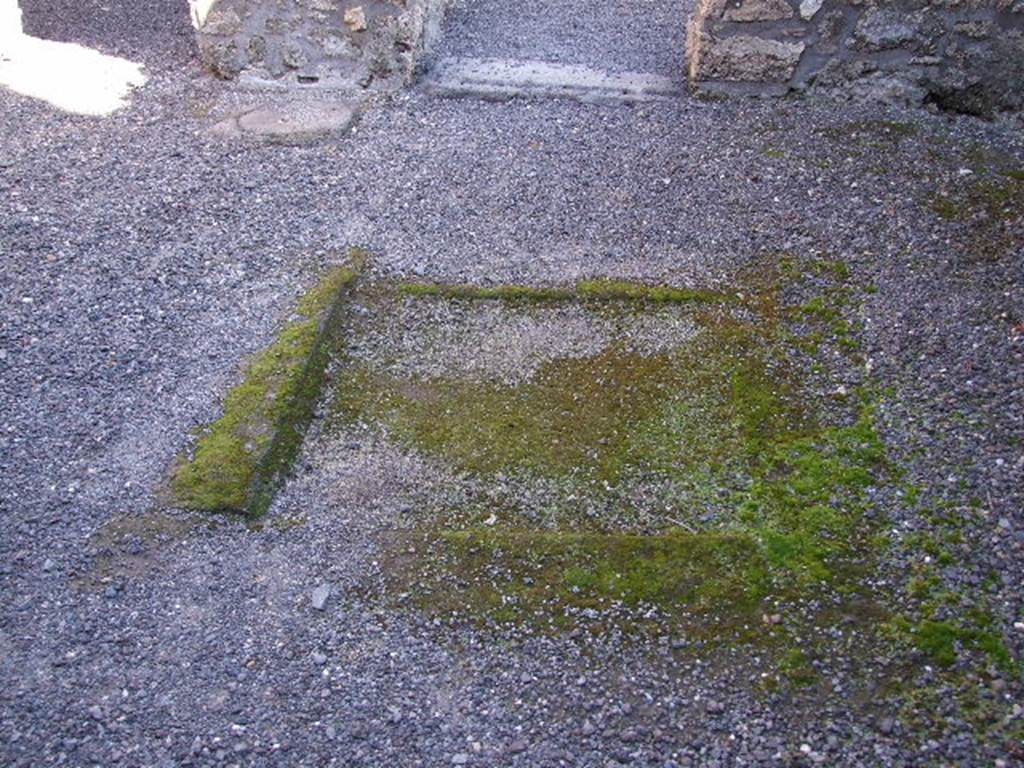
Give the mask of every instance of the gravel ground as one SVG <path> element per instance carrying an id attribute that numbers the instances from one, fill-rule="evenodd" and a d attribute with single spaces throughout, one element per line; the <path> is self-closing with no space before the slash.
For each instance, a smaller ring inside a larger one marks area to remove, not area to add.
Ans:
<path id="1" fill-rule="evenodd" d="M 359 348 L 349 353 L 354 361 L 385 358 L 388 362 L 382 367 L 391 373 L 408 377 L 463 377 L 512 385 L 530 379 L 546 361 L 594 356 L 614 341 L 647 356 L 667 351 L 692 338 L 698 331 L 687 309 L 671 305 L 654 312 L 611 319 L 600 316 L 575 304 L 532 307 L 529 312 L 515 311 L 499 302 L 472 303 L 437 301 L 410 302 L 384 298 L 359 333 Z"/>
<path id="2" fill-rule="evenodd" d="M 77 2 L 62 0 L 34 0 L 21 4 L 23 15 L 23 27 L 26 34 L 52 40 L 77 43 L 98 49 L 104 53 L 123 57 L 145 64 L 151 71 L 178 70 L 193 67 L 196 54 L 195 37 L 189 21 L 188 3 L 163 0 L 84 0 Z"/>
<path id="3" fill-rule="evenodd" d="M 536 60 L 586 66 L 617 72 L 642 72 L 661 75 L 683 82 L 685 76 L 685 24 L 693 6 L 690 0 L 616 0 L 598 3 L 582 3 L 571 0 L 528 0 L 512 3 L 501 0 L 460 0 L 446 22 L 446 32 L 435 52 L 437 56 Z"/>
<path id="4" fill-rule="evenodd" d="M 638 108 L 521 101 L 498 104 L 428 99 L 414 92 L 370 109 L 350 134 L 300 146 L 218 141 L 204 132 L 221 91 L 191 63 L 187 20 L 176 4 L 66 5 L 24 2 L 29 31 L 142 58 L 154 76 L 126 111 L 103 121 L 66 115 L 10 93 L 0 92 L 0 294 L 3 298 L 0 393 L 0 762 L 9 765 L 552 765 L 963 765 L 1020 764 L 1020 754 L 1001 732 L 988 737 L 945 708 L 956 691 L 939 687 L 940 703 L 918 705 L 937 727 L 918 727 L 875 690 L 758 698 L 749 686 L 760 660 L 734 649 L 696 660 L 662 639 L 492 636 L 390 610 L 362 593 L 381 573 L 373 534 L 390 525 L 432 470 L 384 445 L 356 453 L 316 435 L 264 528 L 151 515 L 168 468 L 193 428 L 213 417 L 244 356 L 266 345 L 297 296 L 352 243 L 370 247 L 378 275 L 462 282 L 561 283 L 603 274 L 693 285 L 719 285 L 756 255 L 785 252 L 843 258 L 858 284 L 876 286 L 861 310 L 863 345 L 878 380 L 894 390 L 882 413 L 887 440 L 927 499 L 950 499 L 972 544 L 940 573 L 949 587 L 966 591 L 990 572 L 999 631 L 1010 649 L 1021 650 L 1024 503 L 1024 271 L 1019 210 L 944 219 L 929 206 L 930 195 L 970 196 L 978 179 L 1004 179 L 992 169 L 1024 166 L 1024 142 L 1012 126 L 870 107 L 788 102 L 684 102 Z M 587 62 L 663 73 L 675 66 L 645 46 L 614 42 L 637 33 L 635 11 L 581 22 L 580 51 L 545 30 L 572 28 L 568 3 L 521 27 L 492 23 L 486 38 L 468 9 L 453 19 L 446 50 L 586 62 L 584 39 L 622 55 Z M 964 669 L 965 683 L 1019 718 L 1020 684 L 1010 674 Z M 917 508 L 893 502 L 885 510 L 901 536 L 930 525 Z M 927 555 L 910 547 L 894 553 L 882 577 L 897 582 Z M 312 590 L 333 585 L 324 611 L 311 608 Z M 919 661 L 912 679 L 934 682 L 936 673 Z M 523 28 L 521 51 L 502 35 Z"/>

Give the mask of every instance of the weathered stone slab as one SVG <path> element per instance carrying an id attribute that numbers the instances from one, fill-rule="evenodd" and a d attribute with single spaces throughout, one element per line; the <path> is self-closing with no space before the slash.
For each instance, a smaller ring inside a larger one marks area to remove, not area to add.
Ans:
<path id="1" fill-rule="evenodd" d="M 211 128 L 211 133 L 228 138 L 248 137 L 290 141 L 305 141 L 344 131 L 351 124 L 356 108 L 353 102 L 336 100 L 286 98 L 288 99 L 251 104 L 245 106 L 237 105 L 229 110 L 226 117 L 221 117 Z"/>
<path id="2" fill-rule="evenodd" d="M 294 103 L 283 109 L 275 108 L 257 109 L 238 117 L 238 125 L 242 132 L 262 136 L 297 138 L 320 135 L 345 129 L 352 120 L 353 110 L 343 104 L 327 102 Z"/>
<path id="3" fill-rule="evenodd" d="M 860 18 L 855 29 L 855 37 L 859 43 L 872 50 L 886 50 L 917 42 L 920 38 L 919 24 L 916 16 L 893 10 L 872 9 L 865 12 Z"/>
<path id="4" fill-rule="evenodd" d="M 696 70 L 690 72 L 697 80 L 713 80 L 747 82 L 785 82 L 792 76 L 806 46 L 803 42 L 782 42 L 750 35 L 736 35 L 731 37 L 717 38 L 706 37 L 702 42 Z"/>
<path id="5" fill-rule="evenodd" d="M 644 73 L 612 73 L 580 66 L 562 65 L 538 61 L 460 58 L 443 60 L 431 72 L 423 86 L 431 93 L 453 96 L 468 95 L 498 99 L 521 96 L 534 97 L 562 97 L 594 102 L 644 101 L 678 96 L 680 92 L 678 85 L 668 78 Z"/>

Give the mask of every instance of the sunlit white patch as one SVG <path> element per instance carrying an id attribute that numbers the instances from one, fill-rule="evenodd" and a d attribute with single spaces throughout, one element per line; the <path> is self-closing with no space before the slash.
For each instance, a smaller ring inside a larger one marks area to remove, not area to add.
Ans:
<path id="1" fill-rule="evenodd" d="M 204 25 L 207 17 L 215 0 L 189 0 L 192 22 L 195 28 L 199 29 Z"/>
<path id="2" fill-rule="evenodd" d="M 105 116 L 127 105 L 130 91 L 147 81 L 142 65 L 114 56 L 110 56 L 80 45 L 39 39 L 22 33 L 16 10 L 10 11 L 6 0 L 0 0 L 1 23 L 5 29 L 0 30 L 0 86 L 5 86 L 18 93 L 43 100 L 63 110 L 86 115 Z"/>

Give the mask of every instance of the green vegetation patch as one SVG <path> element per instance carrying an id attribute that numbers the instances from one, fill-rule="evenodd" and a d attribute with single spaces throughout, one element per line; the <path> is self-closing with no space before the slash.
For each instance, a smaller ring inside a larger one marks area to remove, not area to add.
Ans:
<path id="1" fill-rule="evenodd" d="M 885 542 L 867 516 L 871 488 L 885 472 L 885 451 L 876 430 L 873 397 L 863 393 L 839 404 L 816 389 L 813 367 L 782 322 L 789 319 L 806 329 L 854 330 L 844 319 L 845 302 L 811 302 L 781 309 L 775 287 L 746 296 L 742 305 L 699 301 L 690 314 L 698 332 L 656 352 L 640 352 L 625 338 L 611 340 L 600 353 L 547 360 L 528 379 L 515 383 L 464 376 L 427 377 L 404 374 L 401 367 L 352 362 L 339 376 L 333 405 L 341 422 L 373 426 L 393 441 L 473 477 L 474 486 L 544 487 L 543 504 L 559 507 L 555 514 L 525 508 L 487 507 L 487 495 L 461 509 L 434 510 L 428 524 L 403 535 L 390 570 L 397 592 L 437 615 L 500 621 L 536 620 L 556 624 L 587 609 L 656 607 L 663 616 L 713 625 L 721 619 L 749 621 L 766 597 L 781 599 L 833 590 L 854 591 L 864 565 Z M 580 306 L 609 319 L 646 311 L 643 301 L 692 301 L 694 295 L 612 281 L 591 281 L 576 286 Z M 626 510 L 636 499 L 664 487 L 696 490 L 662 497 L 664 504 L 632 516 Z M 817 261 L 810 275 L 827 286 L 850 276 L 842 262 Z M 641 300 L 627 305 L 589 304 L 591 298 Z M 422 295 L 446 296 L 439 286 Z M 794 679 L 811 675 L 794 667 Z M 517 287 L 510 302 L 525 294 Z"/>
<path id="2" fill-rule="evenodd" d="M 413 297 L 436 297 L 459 300 L 492 300 L 515 301 L 565 301 L 574 299 L 574 292 L 569 289 L 550 287 L 538 287 L 518 285 L 481 286 L 428 283 L 400 283 L 397 290 L 402 294 Z"/>
<path id="3" fill-rule="evenodd" d="M 930 207 L 941 219 L 960 221 L 981 218 L 989 220 L 1003 221 L 1019 217 L 1021 213 L 1021 206 L 1024 201 L 1024 171 L 1007 170 L 993 175 L 986 175 L 969 183 L 961 189 L 949 195 L 935 194 L 930 199 Z"/>
<path id="4" fill-rule="evenodd" d="M 539 287 L 520 285 L 479 286 L 430 283 L 401 283 L 398 287 L 399 293 L 414 297 L 435 297 L 460 300 L 491 300 L 537 302 L 560 302 L 584 299 L 608 301 L 641 301 L 654 303 L 729 302 L 737 300 L 735 295 L 715 290 L 653 285 L 630 281 L 601 278 L 581 281 L 571 288 L 557 287 Z"/>
<path id="5" fill-rule="evenodd" d="M 738 514 L 738 525 L 752 532 L 763 547 L 767 558 L 780 576 L 804 583 L 830 579 L 837 571 L 829 564 L 862 555 L 870 557 L 873 544 L 864 525 L 868 489 L 876 482 L 885 462 L 885 450 L 876 429 L 873 408 L 866 404 L 852 425 L 826 428 L 805 437 L 777 440 L 763 448 L 756 458 L 752 470 L 753 480 L 748 490 L 736 493 L 733 498 Z"/>
<path id="6" fill-rule="evenodd" d="M 805 652 L 799 648 L 792 648 L 783 654 L 779 662 L 779 672 L 790 684 L 796 687 L 806 687 L 818 683 L 820 676 Z"/>
<path id="7" fill-rule="evenodd" d="M 576 287 L 577 294 L 582 298 L 608 300 L 636 300 L 655 303 L 687 303 L 691 302 L 708 303 L 734 302 L 737 298 L 735 294 L 709 289 L 690 288 L 667 286 L 654 286 L 628 281 L 609 279 L 593 279 L 579 282 Z"/>
<path id="8" fill-rule="evenodd" d="M 416 564 L 424 569 L 414 600 L 435 615 L 482 616 L 498 621 L 542 620 L 557 623 L 578 620 L 581 611 L 606 609 L 613 605 L 657 609 L 680 618 L 682 614 L 715 612 L 724 618 L 752 620 L 757 606 L 770 587 L 769 569 L 757 544 L 743 534 L 693 534 L 676 530 L 659 535 L 574 533 L 524 530 L 473 529 L 443 532 L 421 543 L 425 550 Z"/>
<path id="9" fill-rule="evenodd" d="M 975 179 L 948 193 L 937 192 L 927 197 L 926 204 L 935 215 L 947 221 L 960 223 L 962 227 L 959 245 L 964 263 L 998 262 L 1003 259 L 1015 257 L 1019 252 L 1019 244 L 1024 233 L 1024 173 L 1018 169 L 1003 169 L 993 172 L 982 172 Z"/>
<path id="10" fill-rule="evenodd" d="M 354 250 L 348 265 L 335 268 L 297 304 L 294 320 L 284 327 L 274 342 L 248 362 L 242 382 L 230 390 L 226 398 L 222 417 L 202 429 L 192 457 L 179 460 L 170 481 L 175 503 L 184 508 L 260 515 L 268 508 L 280 478 L 287 472 L 298 451 L 322 388 L 330 348 L 325 339 L 335 333 L 340 313 L 340 298 L 359 273 L 366 256 Z"/>
<path id="11" fill-rule="evenodd" d="M 872 558 L 877 544 L 864 520 L 868 489 L 884 457 L 869 408 L 850 426 L 826 429 L 799 439 L 783 438 L 750 459 L 751 487 L 734 493 L 730 501 L 736 515 L 709 530 L 687 531 L 668 525 L 655 534 L 514 529 L 477 527 L 419 534 L 419 553 L 396 570 L 399 591 L 412 593 L 416 602 L 436 615 L 503 621 L 527 619 L 556 624 L 583 608 L 598 609 L 618 604 L 630 608 L 656 607 L 670 619 L 703 622 L 705 630 L 757 620 L 757 609 L 765 597 L 787 598 L 829 586 L 838 587 L 851 578 L 850 563 Z"/>
<path id="12" fill-rule="evenodd" d="M 764 441 L 804 433 L 814 425 L 803 395 L 778 364 L 770 339 L 770 328 L 717 316 L 689 343 L 671 353 L 645 356 L 618 343 L 594 356 L 548 361 L 530 380 L 514 386 L 463 378 L 405 379 L 365 369 L 350 368 L 338 386 L 336 408 L 348 418 L 384 425 L 391 436 L 424 452 L 442 456 L 464 471 L 486 474 L 509 472 L 573 478 L 582 482 L 613 483 L 636 473 L 676 474 L 757 450 Z"/>
<path id="13" fill-rule="evenodd" d="M 975 651 L 983 653 L 998 669 L 1020 675 L 1022 670 L 999 633 L 994 628 L 994 621 L 991 616 L 968 616 L 966 621 L 925 619 L 913 624 L 904 619 L 896 621 L 896 629 L 909 639 L 915 648 L 927 657 L 930 662 L 942 668 L 953 667 L 963 651 Z"/>
<path id="14" fill-rule="evenodd" d="M 884 148 L 886 144 L 881 142 L 896 142 L 917 136 L 919 131 L 918 126 L 911 123 L 880 119 L 870 120 L 853 121 L 842 125 L 823 129 L 823 134 L 837 141 L 846 142 L 859 139 L 873 141 L 873 146 L 877 145 Z"/>

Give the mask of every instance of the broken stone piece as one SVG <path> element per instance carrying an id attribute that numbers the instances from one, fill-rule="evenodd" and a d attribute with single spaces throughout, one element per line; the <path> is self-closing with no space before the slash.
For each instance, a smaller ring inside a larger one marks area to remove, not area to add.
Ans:
<path id="1" fill-rule="evenodd" d="M 824 0 L 803 0 L 799 6 L 800 16 L 805 20 L 809 20 L 813 18 L 815 14 L 819 11 L 823 4 Z"/>
<path id="2" fill-rule="evenodd" d="M 366 31 L 367 27 L 365 12 L 362 6 L 356 6 L 345 11 L 344 18 L 344 23 L 348 26 L 351 31 L 356 32 Z"/>
<path id="3" fill-rule="evenodd" d="M 311 596 L 312 607 L 317 610 L 322 611 L 324 610 L 327 601 L 331 593 L 331 585 L 324 583 L 314 589 Z"/>
<path id="4" fill-rule="evenodd" d="M 217 124 L 212 130 L 216 133 L 224 136 L 243 135 L 281 139 L 311 139 L 331 133 L 343 131 L 350 124 L 354 113 L 351 105 L 342 102 L 301 100 L 283 104 L 269 105 L 251 110 Z"/>

